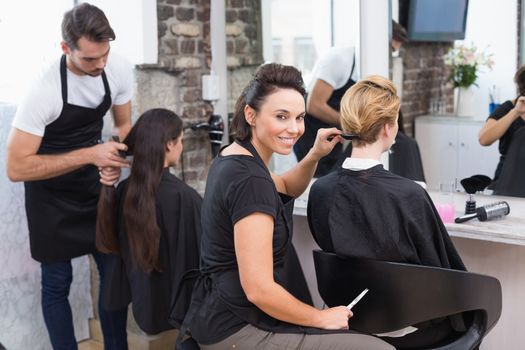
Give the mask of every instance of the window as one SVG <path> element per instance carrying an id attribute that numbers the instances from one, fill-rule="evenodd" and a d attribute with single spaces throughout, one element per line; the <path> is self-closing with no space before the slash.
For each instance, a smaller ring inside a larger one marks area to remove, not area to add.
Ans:
<path id="1" fill-rule="evenodd" d="M 19 101 L 28 87 L 32 79 L 49 63 L 55 60 L 61 53 L 60 45 L 61 39 L 60 29 L 63 13 L 73 6 L 73 0 L 64 0 L 42 1 L 35 0 L 27 2 L 17 1 L 0 1 L 0 42 L 2 46 L 2 55 L 0 55 L 0 102 L 8 102 L 15 103 Z"/>

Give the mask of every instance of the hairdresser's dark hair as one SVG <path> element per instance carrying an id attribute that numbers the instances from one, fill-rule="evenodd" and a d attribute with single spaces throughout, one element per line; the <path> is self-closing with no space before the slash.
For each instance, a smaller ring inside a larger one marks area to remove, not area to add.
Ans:
<path id="1" fill-rule="evenodd" d="M 72 49 L 78 49 L 77 44 L 79 39 L 83 36 L 91 41 L 98 42 L 103 42 L 115 40 L 115 34 L 102 10 L 95 6 L 87 3 L 81 3 L 65 13 L 63 19 L 61 27 L 63 41 Z"/>
<path id="2" fill-rule="evenodd" d="M 525 65 L 522 65 L 515 74 L 514 79 L 518 89 L 518 92 L 519 96 L 525 96 Z"/>
<path id="3" fill-rule="evenodd" d="M 279 88 L 296 90 L 304 97 L 305 93 L 304 84 L 300 71 L 294 67 L 275 63 L 270 63 L 259 66 L 252 79 L 245 88 L 237 100 L 235 107 L 235 111 L 231 123 L 231 128 L 236 140 L 244 141 L 251 139 L 252 135 L 250 126 L 245 118 L 244 110 L 246 105 L 252 107 L 256 112 L 259 111 L 267 96 Z"/>
<path id="4" fill-rule="evenodd" d="M 134 262 L 147 273 L 154 271 L 161 271 L 159 255 L 160 231 L 156 218 L 156 197 L 164 166 L 167 143 L 180 137 L 182 130 L 182 120 L 174 113 L 165 109 L 152 109 L 143 113 L 131 130 L 124 142 L 128 147 L 128 154 L 134 155 L 123 198 L 123 222 Z M 116 215 L 115 210 L 111 210 L 100 199 L 99 204 L 97 221 L 97 248 L 103 252 L 118 252 L 118 237 L 116 226 L 110 227 L 104 227 L 98 224 L 106 222 L 106 215 Z M 104 188 L 101 197 L 104 193 Z"/>
<path id="5" fill-rule="evenodd" d="M 392 19 L 392 39 L 404 44 L 408 43 L 408 37 L 406 29 L 400 24 Z"/>

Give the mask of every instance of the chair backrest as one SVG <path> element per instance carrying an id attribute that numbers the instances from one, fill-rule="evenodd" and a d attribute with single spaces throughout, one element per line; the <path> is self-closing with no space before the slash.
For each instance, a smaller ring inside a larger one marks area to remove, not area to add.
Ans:
<path id="1" fill-rule="evenodd" d="M 492 328 L 500 317 L 502 299 L 500 282 L 495 278 L 468 272 L 409 264 L 360 259 L 342 258 L 333 253 L 314 250 L 314 260 L 319 292 L 326 304 L 330 306 L 346 305 L 358 295 L 363 289 L 368 288 L 369 292 L 353 309 L 354 315 L 350 322 L 351 328 L 362 332 L 371 334 L 388 332 L 426 321 L 468 311 L 479 310 L 483 311 L 482 336 Z"/>

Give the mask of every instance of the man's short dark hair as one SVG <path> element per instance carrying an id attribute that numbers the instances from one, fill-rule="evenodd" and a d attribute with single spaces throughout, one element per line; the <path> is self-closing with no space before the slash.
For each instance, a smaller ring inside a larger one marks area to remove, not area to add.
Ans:
<path id="1" fill-rule="evenodd" d="M 62 38 L 70 48 L 77 49 L 78 40 L 83 36 L 87 38 L 88 40 L 96 42 L 103 42 L 115 40 L 115 34 L 102 10 L 95 6 L 87 3 L 81 3 L 65 13 L 63 19 L 61 28 L 62 32 Z"/>
<path id="2" fill-rule="evenodd" d="M 404 44 L 408 43 L 408 38 L 406 29 L 401 25 L 395 21 L 393 19 L 392 21 L 392 30 L 393 28 L 392 35 L 392 39 Z"/>

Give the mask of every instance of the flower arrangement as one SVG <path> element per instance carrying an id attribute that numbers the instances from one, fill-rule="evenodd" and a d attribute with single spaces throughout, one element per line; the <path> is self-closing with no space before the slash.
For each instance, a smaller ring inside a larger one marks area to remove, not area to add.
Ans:
<path id="1" fill-rule="evenodd" d="M 444 57 L 444 64 L 453 68 L 449 79 L 452 81 L 454 88 L 459 87 L 470 87 L 472 84 L 477 86 L 476 82 L 478 70 L 483 67 L 487 67 L 490 71 L 494 63 L 493 58 L 493 54 L 488 54 L 484 51 L 479 51 L 474 45 L 468 46 L 459 44 L 449 50 L 447 54 Z"/>

